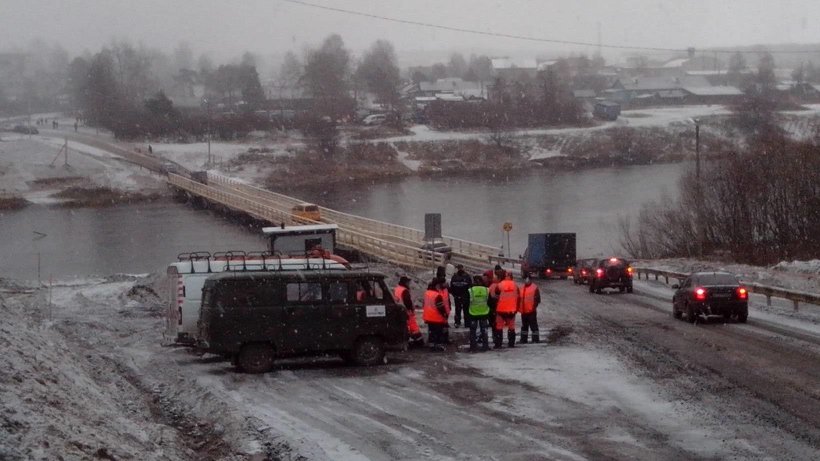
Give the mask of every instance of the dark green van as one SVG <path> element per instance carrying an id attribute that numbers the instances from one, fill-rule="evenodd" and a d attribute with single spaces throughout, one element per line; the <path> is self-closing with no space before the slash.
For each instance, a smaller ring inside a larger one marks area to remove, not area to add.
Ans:
<path id="1" fill-rule="evenodd" d="M 382 274 L 356 271 L 326 271 L 304 272 L 241 272 L 216 274 L 205 281 L 198 328 L 200 341 L 198 345 L 202 351 L 230 357 L 244 371 L 254 373 L 266 372 L 273 368 L 274 358 L 314 354 L 338 353 L 347 361 L 368 365 L 383 363 L 386 349 L 402 350 L 407 344 L 406 311 L 395 303 Z"/>

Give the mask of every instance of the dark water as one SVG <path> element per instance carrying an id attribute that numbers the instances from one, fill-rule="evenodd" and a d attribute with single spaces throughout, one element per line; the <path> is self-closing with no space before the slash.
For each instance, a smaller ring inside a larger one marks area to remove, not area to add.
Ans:
<path id="1" fill-rule="evenodd" d="M 374 185 L 338 186 L 327 190 L 297 193 L 301 198 L 343 211 L 423 229 L 425 212 L 441 212 L 444 234 L 483 243 L 507 246 L 501 224 L 512 221 L 511 244 L 513 257 L 524 251 L 527 232 L 577 232 L 579 257 L 619 254 L 618 216 L 636 215 L 643 201 L 658 198 L 664 191 L 674 196 L 677 181 L 685 166 L 670 164 L 624 168 L 605 168 L 575 172 L 552 172 L 541 169 L 509 177 L 469 176 L 422 178 L 415 177 Z M 37 256 L 39 252 L 41 278 L 163 271 L 178 253 L 187 251 L 262 250 L 267 246 L 259 230 L 248 229 L 208 210 L 197 210 L 182 204 L 168 201 L 154 204 L 130 205 L 104 209 L 72 209 L 31 206 L 22 210 L 0 214 L 0 278 L 37 279 Z M 48 235 L 38 240 L 34 231 Z"/>
<path id="2" fill-rule="evenodd" d="M 510 235 L 512 255 L 517 256 L 526 248 L 527 233 L 550 232 L 576 232 L 579 257 L 606 256 L 620 252 L 618 216 L 636 216 L 645 200 L 658 199 L 662 193 L 677 196 L 677 182 L 686 164 L 663 164 L 658 165 L 555 172 L 544 169 L 538 169 L 512 176 L 497 177 L 487 176 L 474 177 L 463 175 L 452 177 L 439 176 L 426 178 L 412 177 L 388 183 L 336 187 L 299 193 L 301 198 L 332 208 L 385 221 L 423 229 L 425 213 L 442 213 L 443 234 L 478 242 L 508 247 L 502 228 L 503 222 L 512 222 L 513 229 Z"/>
<path id="3" fill-rule="evenodd" d="M 59 277 L 127 273 L 164 272 L 165 268 L 180 252 L 204 250 L 216 251 L 233 249 L 264 250 L 267 244 L 261 237 L 261 233 L 229 222 L 225 218 L 205 210 L 197 210 L 185 205 L 168 201 L 154 204 L 131 205 L 101 209 L 72 209 L 31 206 L 22 210 L 0 213 L 0 277 L 37 280 L 37 255 L 40 254 L 41 277 L 45 280 L 50 276 Z M 47 234 L 38 240 L 34 231 Z"/>

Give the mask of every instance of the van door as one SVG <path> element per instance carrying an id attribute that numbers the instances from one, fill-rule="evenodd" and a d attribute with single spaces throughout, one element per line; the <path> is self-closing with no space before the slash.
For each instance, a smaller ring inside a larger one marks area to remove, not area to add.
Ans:
<path id="1" fill-rule="evenodd" d="M 283 305 L 281 315 L 283 331 L 280 349 L 286 353 L 292 353 L 327 350 L 324 344 L 327 337 L 330 324 L 327 314 L 327 305 L 321 280 L 312 280 L 302 281 L 292 280 L 285 283 L 285 301 Z"/>
<path id="2" fill-rule="evenodd" d="M 329 331 L 326 339 L 329 349 L 338 350 L 349 349 L 355 340 L 357 331 L 360 327 L 358 310 L 362 307 L 355 299 L 355 285 L 349 280 L 330 280 L 327 285 Z"/>
<path id="3" fill-rule="evenodd" d="M 197 323 L 200 311 L 203 286 L 205 281 L 210 274 L 206 273 L 196 273 L 194 274 L 185 274 L 182 278 L 182 293 L 181 318 L 180 333 L 191 338 L 195 338 L 197 333 Z"/>

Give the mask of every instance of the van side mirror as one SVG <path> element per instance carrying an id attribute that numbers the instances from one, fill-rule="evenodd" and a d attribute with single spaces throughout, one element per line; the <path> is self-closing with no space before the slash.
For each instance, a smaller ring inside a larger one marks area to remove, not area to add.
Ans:
<path id="1" fill-rule="evenodd" d="M 681 287 L 677 284 L 674 284 L 670 287 L 674 289 L 678 289 Z"/>

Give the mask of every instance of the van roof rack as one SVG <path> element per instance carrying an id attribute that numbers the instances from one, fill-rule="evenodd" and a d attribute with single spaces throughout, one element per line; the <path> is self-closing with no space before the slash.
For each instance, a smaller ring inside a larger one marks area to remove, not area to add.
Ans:
<path id="1" fill-rule="evenodd" d="M 311 255 L 308 251 L 303 254 L 284 255 L 267 251 L 254 251 L 231 250 L 211 253 L 204 251 L 181 253 L 177 256 L 180 262 L 190 262 L 191 268 L 191 273 L 195 273 L 195 261 L 207 261 L 206 269 L 207 273 L 215 272 L 211 264 L 216 261 L 225 262 L 224 271 L 284 271 L 286 265 L 296 268 L 292 262 L 296 259 L 303 259 L 303 269 L 308 270 L 329 270 L 328 264 L 339 263 L 322 255 Z"/>

